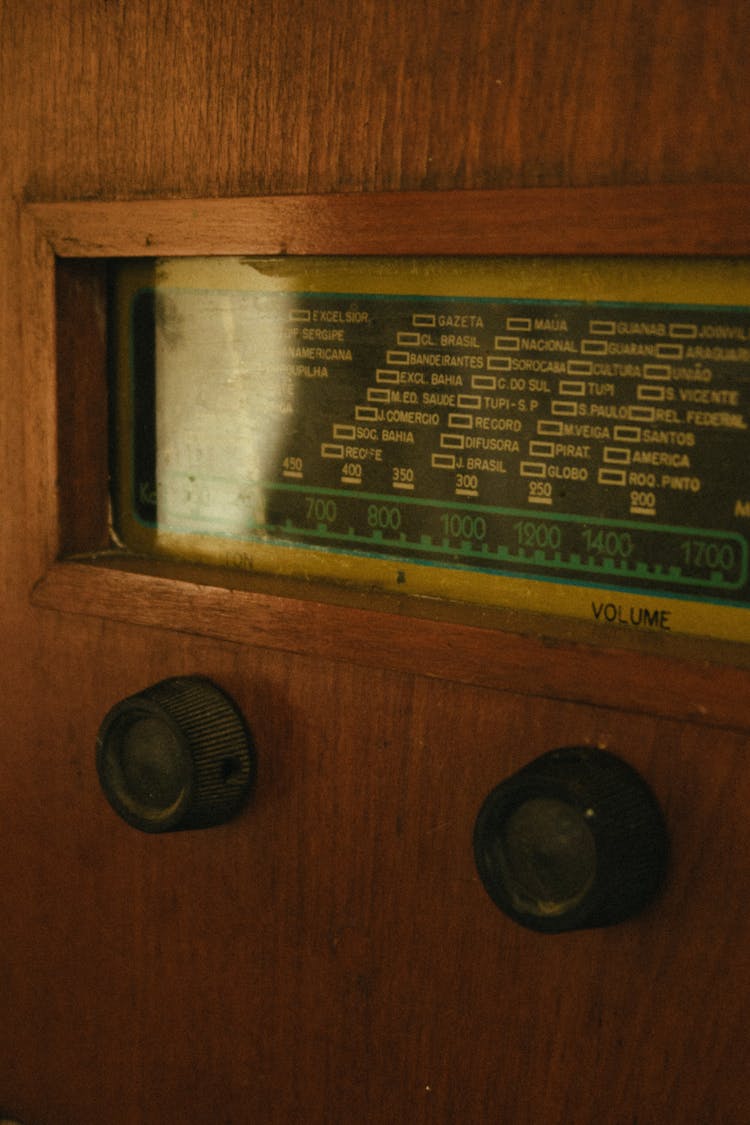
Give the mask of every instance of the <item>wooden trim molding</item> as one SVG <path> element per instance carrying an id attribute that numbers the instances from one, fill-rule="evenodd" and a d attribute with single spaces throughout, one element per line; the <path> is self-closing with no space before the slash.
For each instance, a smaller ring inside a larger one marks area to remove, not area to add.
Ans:
<path id="1" fill-rule="evenodd" d="M 745 184 L 581 188 L 549 188 L 490 191 L 411 192 L 232 199 L 30 204 L 25 211 L 56 256 L 63 257 L 102 257 L 258 254 L 566 255 L 639 254 L 655 255 L 750 254 L 750 208 Z"/>
<path id="2" fill-rule="evenodd" d="M 612 630 L 572 635 L 550 621 L 520 622 L 510 615 L 461 610 L 421 600 L 375 599 L 254 581 L 244 576 L 142 562 L 101 551 L 101 536 L 90 520 L 65 516 L 70 499 L 61 501 L 60 480 L 67 474 L 99 482 L 88 499 L 102 510 L 103 445 L 92 432 L 106 424 L 102 396 L 94 392 L 95 418 L 59 396 L 59 355 L 66 355 L 66 378 L 93 387 L 90 354 L 79 371 L 64 323 L 56 326 L 56 281 L 61 259 L 97 260 L 118 257 L 260 254 L 569 255 L 740 256 L 750 254 L 750 201 L 744 185 L 678 185 L 674 186 L 281 197 L 277 198 L 32 204 L 22 209 L 24 328 L 27 415 L 25 480 L 28 493 L 30 596 L 34 606 L 198 633 L 230 641 L 417 673 L 489 687 L 646 712 L 727 727 L 750 728 L 750 672 L 736 666 L 750 661 L 742 646 L 705 646 L 656 648 L 647 637 L 645 651 L 623 649 Z M 60 464 L 75 443 L 58 430 L 63 425 L 90 426 L 88 464 Z M 90 554 L 85 561 L 70 560 L 71 544 Z M 100 347 L 90 330 L 85 351 Z M 60 520 L 85 529 L 72 536 Z"/>
<path id="3" fill-rule="evenodd" d="M 134 623 L 142 627 L 165 628 L 225 641 L 436 678 L 525 695 L 578 702 L 741 730 L 750 728 L 750 670 L 698 660 L 698 646 L 676 658 L 671 654 L 634 651 L 560 637 L 552 620 L 537 618 L 536 632 L 529 632 L 531 621 L 493 611 L 473 611 L 457 606 L 432 606 L 424 599 L 403 600 L 336 593 L 268 579 L 250 580 L 188 566 L 135 561 L 128 565 L 102 561 L 64 562 L 53 565 L 31 595 L 36 606 Z"/>

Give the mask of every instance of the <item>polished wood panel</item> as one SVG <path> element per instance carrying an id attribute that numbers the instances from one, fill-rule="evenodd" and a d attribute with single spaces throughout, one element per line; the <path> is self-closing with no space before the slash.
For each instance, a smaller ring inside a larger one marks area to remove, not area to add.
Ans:
<path id="1" fill-rule="evenodd" d="M 747 182 L 750 114 L 746 90 L 750 22 L 744 0 L 711 3 L 671 0 L 645 9 L 642 0 L 550 3 L 544 0 L 277 0 L 252 5 L 231 0 L 141 0 L 111 4 L 54 0 L 47 6 L 6 0 L 3 34 L 4 129 L 13 158 L 13 184 L 28 199 L 57 199 L 243 195 L 314 192 L 726 181 Z"/>
<path id="2" fill-rule="evenodd" d="M 221 238 L 230 196 L 657 186 L 639 201 L 664 199 L 660 188 L 721 183 L 740 209 L 750 170 L 750 9 L 744 0 L 586 3 L 581 0 L 290 0 L 6 1 L 0 23 L 0 467 L 4 486 L 0 546 L 0 880 L 4 895 L 0 941 L 0 1111 L 33 1125 L 166 1125 L 384 1122 L 659 1125 L 665 1120 L 745 1125 L 750 1095 L 745 1017 L 748 991 L 748 755 L 744 673 L 692 659 L 618 662 L 612 654 L 514 636 L 493 624 L 487 684 L 458 682 L 455 623 L 423 622 L 421 651 L 392 664 L 383 625 L 369 666 L 348 658 L 383 608 L 291 610 L 287 631 L 322 628 L 322 638 L 298 653 L 269 643 L 268 628 L 284 629 L 283 597 L 250 614 L 219 584 L 194 595 L 202 636 L 191 630 L 189 579 L 161 576 L 135 617 L 121 607 L 146 579 L 96 568 L 97 581 L 55 563 L 61 545 L 92 547 L 102 510 L 80 524 L 68 478 L 58 494 L 56 464 L 75 466 L 77 443 L 57 440 L 87 429 L 87 465 L 102 455 L 83 403 L 56 395 L 54 270 L 49 240 L 37 231 L 31 275 L 28 270 L 30 207 L 67 204 L 121 202 L 123 216 L 146 215 L 133 201 L 214 199 Z M 474 874 L 469 840 L 476 808 L 495 781 L 549 746 L 572 742 L 607 745 L 644 771 L 664 805 L 674 846 L 666 893 L 642 917 L 616 929 L 549 939 L 514 928 L 491 905 Z M 213 831 L 152 839 L 126 829 L 103 802 L 92 766 L 97 723 L 115 700 L 163 676 L 182 672 L 209 674 L 237 698 L 257 735 L 261 769 L 256 796 L 240 820 Z M 592 194 L 589 222 L 553 222 L 542 194 L 516 245 L 522 253 L 542 230 L 549 249 L 585 245 L 586 231 L 607 232 Z M 675 225 L 663 204 L 645 225 L 623 209 L 611 234 L 619 249 L 652 249 Z M 148 245 L 148 227 L 136 220 L 132 238 L 152 253 L 184 249 L 191 218 L 186 209 L 177 230 Z M 745 252 L 748 232 L 735 211 L 724 227 L 727 253 Z M 110 214 L 89 239 L 85 254 L 112 253 Z M 399 237 L 419 247 L 423 227 L 404 203 Z M 260 201 L 270 247 L 284 248 L 272 211 Z M 321 199 L 321 245 L 337 236 Z M 707 701 L 711 726 L 683 720 Z M 390 613 L 392 636 L 411 630 L 411 620 Z M 578 676 L 576 699 L 559 698 Z M 611 686 L 625 668 L 627 691 Z"/>
<path id="3" fill-rule="evenodd" d="M 747 864 L 727 861 L 743 838 L 749 790 L 745 738 L 609 710 L 550 702 L 336 664 L 283 654 L 113 625 L 72 644 L 64 622 L 55 630 L 79 670 L 92 654 L 97 672 L 61 698 L 53 677 L 37 691 L 36 713 L 22 733 L 35 752 L 13 788 L 26 813 L 4 845 L 15 907 L 4 922 L 4 939 L 26 970 L 10 978 L 15 1009 L 35 1015 L 2 1032 L 14 1049 L 4 1056 L 2 1077 L 31 1121 L 96 1121 L 105 1105 L 109 1121 L 209 1121 L 219 1105 L 226 1121 L 347 1122 L 498 1120 L 570 1122 L 662 1122 L 665 1103 L 679 1120 L 742 1121 L 733 1111 L 749 1097 L 744 989 L 748 968 Z M 646 775 L 666 809 L 674 854 L 665 893 L 642 917 L 617 928 L 552 938 L 523 931 L 498 914 L 478 883 L 471 856 L 471 827 L 480 803 L 494 783 L 550 745 L 584 741 L 620 752 Z M 261 768 L 255 797 L 241 819 L 219 829 L 154 839 L 132 832 L 103 803 L 90 762 L 100 707 L 162 674 L 197 670 L 209 673 L 241 703 L 257 738 Z"/>

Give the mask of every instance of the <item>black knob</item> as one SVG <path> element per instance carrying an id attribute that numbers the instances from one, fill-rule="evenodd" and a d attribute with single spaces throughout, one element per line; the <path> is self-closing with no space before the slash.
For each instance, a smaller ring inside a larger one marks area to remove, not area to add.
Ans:
<path id="1" fill-rule="evenodd" d="M 255 754 L 252 738 L 242 716 L 232 700 L 211 681 L 198 677 L 174 677 L 160 682 L 120 702 L 108 712 L 99 729 L 96 755 L 97 769 L 103 790 L 114 810 L 133 827 L 151 833 L 215 826 L 228 820 L 244 805 L 255 776 Z"/>
<path id="2" fill-rule="evenodd" d="M 518 923 L 535 930 L 551 933 L 610 925 L 634 915 L 653 898 L 663 880 L 668 854 L 668 840 L 662 812 L 648 785 L 632 767 L 611 753 L 586 747 L 569 747 L 545 753 L 496 787 L 488 796 L 478 815 L 474 832 L 474 853 L 479 874 L 488 893 L 497 906 Z"/>

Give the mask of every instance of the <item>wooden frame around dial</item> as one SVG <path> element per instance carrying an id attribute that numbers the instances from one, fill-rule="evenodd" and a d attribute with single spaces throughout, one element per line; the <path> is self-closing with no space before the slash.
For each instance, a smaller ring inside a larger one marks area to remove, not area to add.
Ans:
<path id="1" fill-rule="evenodd" d="M 744 729 L 750 722 L 750 654 L 744 646 L 636 636 L 550 618 L 336 590 L 298 581 L 256 578 L 217 569 L 141 560 L 110 548 L 107 513 L 104 263 L 110 258 L 240 254 L 575 255 L 742 256 L 750 254 L 750 202 L 742 185 L 678 186 L 312 196 L 245 199 L 32 204 L 22 209 L 26 428 L 25 432 L 30 596 L 34 605 L 167 627 L 235 641 L 550 697 L 588 702 Z"/>

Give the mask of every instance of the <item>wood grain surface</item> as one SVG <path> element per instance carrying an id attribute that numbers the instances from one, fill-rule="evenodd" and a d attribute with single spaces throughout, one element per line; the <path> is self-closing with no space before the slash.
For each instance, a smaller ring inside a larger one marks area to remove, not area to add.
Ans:
<path id="1" fill-rule="evenodd" d="M 687 240 L 702 253 L 708 184 L 726 185 L 725 253 L 748 253 L 744 198 L 750 176 L 750 8 L 744 1 L 524 0 L 212 0 L 6 0 L 0 15 L 0 461 L 4 484 L 0 541 L 0 997 L 0 1112 L 31 1125 L 349 1125 L 350 1121 L 538 1125 L 745 1124 L 750 1097 L 746 1015 L 750 979 L 747 672 L 701 659 L 642 658 L 510 633 L 492 624 L 478 653 L 452 620 L 413 622 L 399 613 L 259 595 L 253 610 L 218 584 L 191 591 L 185 576 L 123 574 L 54 560 L 59 550 L 91 546 L 101 528 L 104 490 L 92 493 L 83 468 L 102 461 L 104 438 L 87 411 L 102 398 L 89 266 L 72 276 L 62 320 L 80 319 L 81 359 L 56 325 L 51 242 L 69 227 L 69 205 L 90 202 L 90 240 L 78 254 L 113 254 L 111 204 L 150 252 L 184 252 L 191 215 L 149 247 L 141 202 L 213 200 L 219 238 L 229 197 L 292 196 L 284 223 L 273 206 L 262 217 L 271 247 L 293 249 L 295 197 L 322 196 L 316 230 L 322 246 L 337 245 L 324 198 L 329 193 L 399 193 L 398 245 L 419 246 L 423 233 L 410 192 L 533 190 L 539 217 L 517 235 L 519 253 L 543 232 L 551 251 L 607 236 L 592 193 L 589 222 L 549 208 L 547 191 L 625 187 L 612 249 L 648 252 L 676 231 L 662 194 L 669 186 L 698 201 Z M 546 938 L 506 922 L 481 889 L 470 854 L 473 818 L 490 787 L 540 752 L 571 743 L 607 746 L 641 769 L 664 806 L 672 842 L 671 870 L 662 897 L 640 917 L 617 928 Z M 256 735 L 260 764 L 257 791 L 241 818 L 219 829 L 151 838 L 128 829 L 102 799 L 92 760 L 97 727 L 112 703 L 155 680 L 181 672 L 209 675 L 236 698 Z M 75 503 L 77 481 L 94 503 L 88 514 Z M 83 383 L 64 384 L 68 361 Z M 443 212 L 448 233 L 461 203 Z"/>

